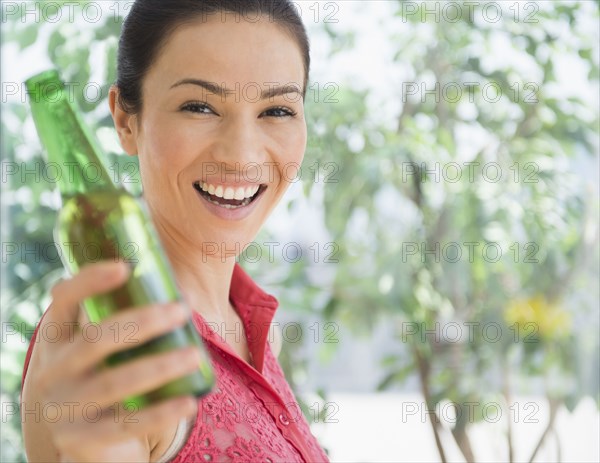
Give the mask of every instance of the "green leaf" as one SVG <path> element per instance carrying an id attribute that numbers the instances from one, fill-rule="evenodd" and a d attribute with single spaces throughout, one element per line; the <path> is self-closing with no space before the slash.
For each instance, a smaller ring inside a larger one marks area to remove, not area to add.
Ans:
<path id="1" fill-rule="evenodd" d="M 40 25 L 36 23 L 26 27 L 23 31 L 19 33 L 17 37 L 18 37 L 17 42 L 19 46 L 20 50 L 23 50 L 36 42 Z"/>
<path id="2" fill-rule="evenodd" d="M 52 32 L 48 41 L 48 54 L 52 61 L 56 61 L 58 54 L 62 53 L 62 48 L 66 42 L 66 39 L 59 29 L 57 29 Z"/>
<path id="3" fill-rule="evenodd" d="M 382 380 L 378 383 L 377 387 L 377 391 L 382 391 L 388 388 L 397 383 L 401 383 L 405 381 L 414 371 L 414 366 L 412 363 L 399 369 L 390 372 L 386 374 Z"/>

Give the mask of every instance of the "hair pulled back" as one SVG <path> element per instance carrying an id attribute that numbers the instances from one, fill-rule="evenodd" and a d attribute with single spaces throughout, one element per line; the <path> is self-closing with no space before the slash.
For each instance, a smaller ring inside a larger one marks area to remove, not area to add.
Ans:
<path id="1" fill-rule="evenodd" d="M 306 88 L 310 66 L 310 53 L 309 42 L 305 28 L 293 2 L 286 0 L 136 0 L 124 21 L 118 45 L 117 66 L 117 85 L 119 89 L 119 104 L 129 114 L 139 114 L 142 110 L 142 82 L 170 36 L 177 27 L 201 19 L 206 22 L 212 15 L 219 14 L 223 18 L 236 21 L 245 20 L 255 22 L 263 15 L 279 26 L 296 41 L 300 48 L 304 66 L 304 92 Z"/>

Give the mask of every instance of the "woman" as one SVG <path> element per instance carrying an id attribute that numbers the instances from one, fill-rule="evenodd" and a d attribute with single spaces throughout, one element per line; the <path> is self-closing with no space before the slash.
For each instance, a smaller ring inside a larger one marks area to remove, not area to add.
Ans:
<path id="1" fill-rule="evenodd" d="M 32 339 L 23 375 L 22 410 L 24 439 L 29 461 L 115 462 L 140 461 L 204 462 L 209 461 L 328 461 L 324 452 L 312 436 L 270 347 L 270 326 L 278 301 L 261 290 L 235 262 L 235 258 L 255 236 L 290 184 L 290 166 L 302 163 L 307 138 L 303 104 L 309 69 L 309 48 L 305 30 L 290 1 L 136 0 L 125 22 L 119 44 L 117 83 L 109 91 L 110 108 L 121 144 L 128 154 L 138 156 L 145 199 L 197 328 L 204 339 L 218 377 L 215 391 L 199 400 L 188 396 L 148 407 L 130 416 L 109 405 L 189 373 L 197 363 L 197 352 L 177 351 L 143 359 L 100 373 L 93 368 L 111 353 L 131 346 L 108 328 L 115 325 L 125 334 L 128 321 L 138 324 L 137 339 L 147 341 L 182 324 L 189 314 L 181 308 L 160 306 L 122 312 L 103 323 L 101 340 L 92 344 L 77 335 L 54 342 Z M 125 281 L 127 269 L 114 262 L 88 265 L 70 280 L 62 281 L 52 289 L 52 302 L 39 326 L 50 322 L 64 327 L 78 319 L 78 305 L 84 298 L 113 289 Z M 56 403 L 62 412 L 59 419 L 31 419 L 28 410 Z M 99 420 L 80 409 L 88 403 L 102 404 L 103 412 Z"/>

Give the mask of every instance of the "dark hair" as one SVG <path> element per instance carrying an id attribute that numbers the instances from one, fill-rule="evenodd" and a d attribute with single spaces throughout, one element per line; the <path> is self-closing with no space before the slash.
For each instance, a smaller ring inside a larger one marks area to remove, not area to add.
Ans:
<path id="1" fill-rule="evenodd" d="M 306 91 L 310 66 L 309 42 L 305 28 L 294 4 L 288 0 L 136 0 L 124 21 L 118 47 L 116 84 L 119 89 L 119 103 L 124 110 L 131 114 L 142 113 L 142 83 L 144 78 L 171 34 L 179 26 L 200 19 L 207 20 L 208 15 L 227 12 L 236 14 L 236 22 L 239 17 L 254 21 L 264 15 L 278 25 L 298 43 L 302 53 L 304 68 L 304 95 Z"/>

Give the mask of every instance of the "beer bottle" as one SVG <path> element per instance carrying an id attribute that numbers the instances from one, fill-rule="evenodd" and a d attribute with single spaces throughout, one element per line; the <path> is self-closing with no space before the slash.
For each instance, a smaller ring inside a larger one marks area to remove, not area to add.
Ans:
<path id="1" fill-rule="evenodd" d="M 91 323 L 98 323 L 120 310 L 158 303 L 183 302 L 175 281 L 173 272 L 142 198 L 136 198 L 112 181 L 100 159 L 101 153 L 94 138 L 85 126 L 77 111 L 75 102 L 71 103 L 57 70 L 49 70 L 29 78 L 26 82 L 34 122 L 47 156 L 46 167 L 55 171 L 62 202 L 54 230 L 54 240 L 64 266 L 70 274 L 75 274 L 83 264 L 104 260 L 126 261 L 131 269 L 129 278 L 124 285 L 108 293 L 88 298 L 82 304 Z M 123 404 L 126 408 L 140 409 L 151 403 L 177 396 L 190 394 L 200 397 L 212 391 L 215 379 L 209 356 L 190 318 L 186 325 L 141 345 L 135 342 L 135 325 L 130 328 L 132 348 L 109 356 L 104 364 L 105 368 L 136 358 L 194 345 L 204 354 L 196 371 L 143 394 L 127 398 Z"/>

